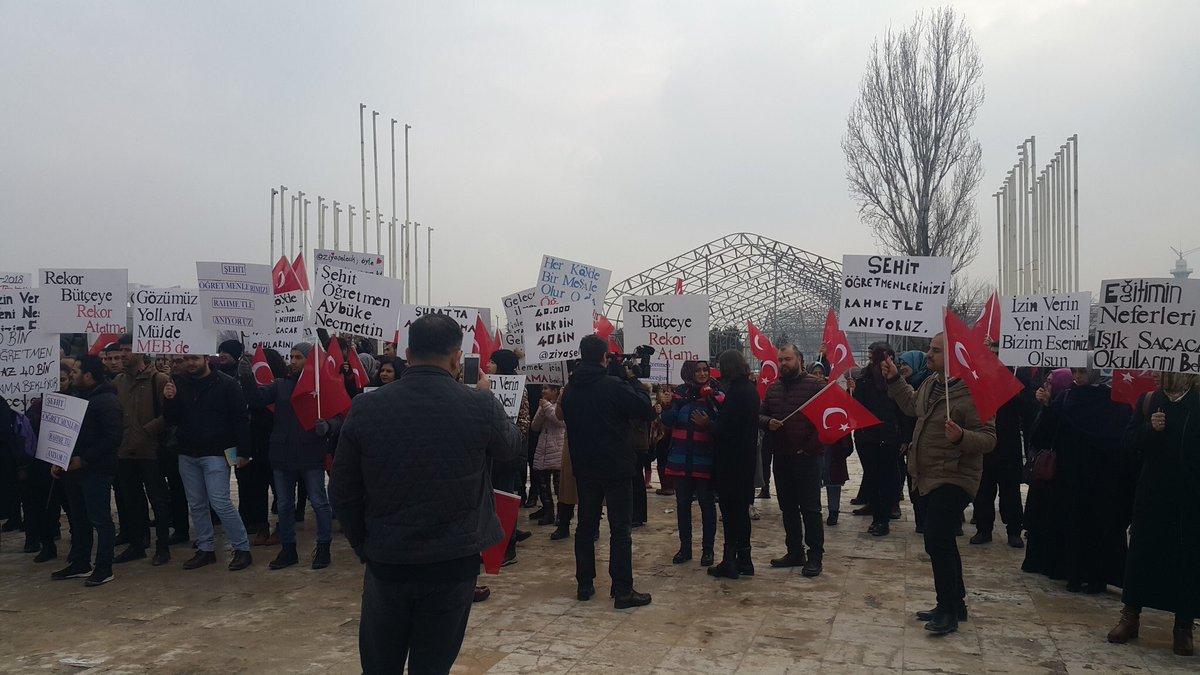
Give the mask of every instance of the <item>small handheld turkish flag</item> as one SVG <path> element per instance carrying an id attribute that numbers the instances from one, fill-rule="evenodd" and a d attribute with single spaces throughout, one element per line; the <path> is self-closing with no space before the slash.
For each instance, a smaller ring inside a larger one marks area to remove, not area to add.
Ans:
<path id="1" fill-rule="evenodd" d="M 298 421 L 305 430 L 312 431 L 318 419 L 327 419 L 342 413 L 350 408 L 351 401 L 341 376 L 332 366 L 332 362 L 318 343 L 313 347 L 292 393 L 290 401 Z M 333 339 L 330 344 L 337 343 Z"/>
<path id="2" fill-rule="evenodd" d="M 486 364 L 490 362 L 491 355 L 497 350 L 497 346 L 493 345 L 490 332 L 484 322 L 482 316 L 477 316 L 476 324 L 474 334 L 474 348 L 476 353 L 480 354 L 480 363 L 482 367 L 486 368 Z"/>
<path id="3" fill-rule="evenodd" d="M 597 314 L 594 324 L 594 333 L 603 339 L 608 339 L 615 331 L 615 327 L 605 314 Z"/>
<path id="4" fill-rule="evenodd" d="M 274 294 L 278 295 L 284 293 L 302 290 L 300 282 L 286 256 L 281 256 L 273 268 L 272 273 L 272 278 Z"/>
<path id="5" fill-rule="evenodd" d="M 99 333 L 88 352 L 89 355 L 96 356 L 100 354 L 107 346 L 118 341 L 121 335 L 113 333 Z"/>
<path id="6" fill-rule="evenodd" d="M 260 343 L 256 349 L 251 366 L 252 372 L 258 385 L 265 386 L 271 384 L 275 378 L 266 359 L 264 349 Z"/>
<path id="7" fill-rule="evenodd" d="M 1136 406 L 1139 399 L 1143 394 L 1154 391 L 1158 385 L 1153 371 L 1140 370 L 1124 370 L 1118 369 L 1113 371 L 1111 394 L 1111 400 L 1132 406 Z"/>
<path id="8" fill-rule="evenodd" d="M 971 329 L 971 331 L 979 342 L 984 342 L 984 337 L 993 344 L 1000 344 L 1000 324 L 1001 318 L 999 301 L 997 292 L 993 291 L 986 302 L 982 313 Z"/>
<path id="9" fill-rule="evenodd" d="M 757 384 L 760 399 L 765 396 L 766 389 L 779 378 L 778 351 L 772 343 L 752 322 L 748 321 L 748 332 L 751 352 L 760 362 L 760 366 Z"/>
<path id="10" fill-rule="evenodd" d="M 331 338 L 329 342 L 328 350 L 325 355 L 328 366 L 332 371 L 340 376 L 341 367 L 345 361 L 341 350 L 340 341 L 336 338 Z"/>
<path id="11" fill-rule="evenodd" d="M 877 425 L 881 423 L 868 409 L 852 397 L 836 381 L 832 381 L 799 409 L 817 429 L 819 441 L 825 445 L 833 444 L 853 431 Z"/>
<path id="12" fill-rule="evenodd" d="M 298 289 L 306 291 L 310 290 L 306 269 L 302 252 L 296 256 L 291 266 L 293 275 L 295 279 L 295 283 L 298 284 Z"/>
<path id="13" fill-rule="evenodd" d="M 826 348 L 826 357 L 830 364 L 829 380 L 835 380 L 844 373 L 857 365 L 855 360 L 846 335 L 839 327 L 837 317 L 832 308 L 829 308 L 823 333 L 823 343 Z"/>
<path id="14" fill-rule="evenodd" d="M 350 367 L 351 371 L 355 376 L 357 387 L 361 390 L 370 384 L 364 368 L 356 350 L 352 348 L 346 360 Z"/>
<path id="15" fill-rule="evenodd" d="M 1020 382 L 985 345 L 981 335 L 972 332 L 960 318 L 949 309 L 944 309 L 945 331 L 945 357 L 950 377 L 962 379 L 971 391 L 972 398 L 981 420 L 986 422 L 994 417 L 998 409 L 1024 389 Z"/>

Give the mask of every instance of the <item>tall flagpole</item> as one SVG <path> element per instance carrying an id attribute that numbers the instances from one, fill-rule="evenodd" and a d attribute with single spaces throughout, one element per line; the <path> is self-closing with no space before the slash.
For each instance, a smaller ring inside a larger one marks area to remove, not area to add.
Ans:
<path id="1" fill-rule="evenodd" d="M 427 304 L 432 306 L 431 297 L 431 234 L 434 228 L 428 225 L 427 230 Z"/>
<path id="2" fill-rule="evenodd" d="M 374 186 L 375 212 L 377 254 L 382 253 L 381 244 L 381 230 L 379 212 L 378 171 L 377 136 L 377 125 L 378 111 L 372 111 L 373 162 Z M 366 241 L 367 237 L 366 222 L 364 219 L 364 252 L 366 249 Z"/>
<path id="3" fill-rule="evenodd" d="M 405 219 L 403 228 L 403 242 L 402 246 L 403 268 L 401 273 L 404 278 L 404 297 L 406 303 L 410 301 L 409 290 L 410 286 L 411 268 L 409 257 L 410 205 L 409 160 L 409 131 L 412 127 L 407 122 L 404 126 L 404 172 L 405 194 Z"/>
<path id="4" fill-rule="evenodd" d="M 268 264 L 274 264 L 275 238 L 274 222 L 275 212 L 275 198 L 279 191 L 275 188 L 271 188 L 271 194 L 270 217 L 269 223 L 270 253 Z"/>
<path id="5" fill-rule="evenodd" d="M 360 103 L 360 167 L 361 189 L 361 202 L 360 207 L 364 215 L 366 210 L 365 193 L 365 133 L 364 122 L 365 104 Z M 349 250 L 354 251 L 353 238 L 353 228 L 351 224 L 349 235 Z M 364 240 L 364 253 L 366 249 L 366 243 Z"/>
<path id="6" fill-rule="evenodd" d="M 288 256 L 290 258 L 295 248 L 296 234 L 296 213 L 298 197 L 293 194 L 290 204 L 289 233 Z"/>
<path id="7" fill-rule="evenodd" d="M 334 250 L 339 250 L 339 215 L 341 211 L 340 203 L 334 199 L 333 204 L 333 244 Z"/>
<path id="8" fill-rule="evenodd" d="M 284 252 L 286 238 L 285 237 L 286 228 L 285 221 L 285 195 L 288 188 L 282 185 L 280 187 L 280 223 L 280 234 L 279 238 L 280 246 L 280 253 L 283 254 Z"/>
<path id="9" fill-rule="evenodd" d="M 396 249 L 396 189 L 395 166 L 395 127 L 398 121 L 393 118 L 390 120 L 391 162 L 391 217 L 389 225 L 389 267 L 392 278 L 396 278 L 396 263 L 395 259 Z"/>
<path id="10" fill-rule="evenodd" d="M 419 303 L 419 230 L 422 225 L 418 222 L 413 222 L 413 264 L 412 269 L 414 280 L 414 300 Z"/>

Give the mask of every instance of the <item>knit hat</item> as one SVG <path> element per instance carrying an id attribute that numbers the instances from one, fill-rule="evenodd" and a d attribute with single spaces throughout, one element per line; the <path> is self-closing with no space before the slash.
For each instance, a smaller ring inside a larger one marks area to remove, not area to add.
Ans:
<path id="1" fill-rule="evenodd" d="M 313 348 L 313 344 L 308 342 L 300 342 L 293 345 L 292 349 L 293 349 L 299 352 L 306 358 L 308 357 Z"/>
<path id="2" fill-rule="evenodd" d="M 227 353 L 235 361 L 239 360 L 243 354 L 244 350 L 244 346 L 240 341 L 234 340 L 227 340 L 220 343 L 218 347 L 218 353 Z"/>

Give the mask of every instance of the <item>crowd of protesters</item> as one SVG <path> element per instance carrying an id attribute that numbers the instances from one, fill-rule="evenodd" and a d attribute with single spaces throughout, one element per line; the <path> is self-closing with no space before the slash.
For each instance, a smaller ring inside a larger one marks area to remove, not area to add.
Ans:
<path id="1" fill-rule="evenodd" d="M 126 335 L 96 355 L 62 355 L 59 391 L 89 401 L 72 457 L 65 471 L 32 457 L 43 410 L 37 398 L 22 415 L 0 405 L 0 511 L 6 532 L 22 531 L 34 564 L 58 560 L 63 512 L 71 530 L 64 565 L 49 576 L 98 586 L 114 580 L 114 566 L 145 559 L 159 567 L 190 546 L 182 570 L 218 563 L 214 526 L 218 522 L 231 550 L 229 571 L 250 567 L 254 547 L 275 548 L 272 571 L 300 563 L 296 527 L 309 512 L 317 524 L 310 568 L 329 567 L 335 517 L 365 570 L 360 646 L 364 671 L 382 673 L 407 660 L 415 670 L 447 671 L 461 647 L 471 604 L 488 599 L 491 590 L 478 584 L 481 552 L 506 539 L 491 499 L 492 488 L 520 494 L 529 524 L 554 527 L 550 540 L 574 539 L 576 598 L 588 602 L 596 593 L 595 545 L 603 516 L 608 521 L 610 594 L 617 609 L 651 604 L 651 595 L 635 590 L 631 539 L 648 518 L 647 491 L 674 497 L 679 547 L 670 562 L 685 565 L 696 555 L 693 502 L 699 509 L 699 562 L 714 578 L 737 579 L 755 575 L 750 537 L 756 499 L 770 499 L 772 478 L 784 528 L 783 555 L 769 560 L 772 568 L 798 567 L 805 578 L 823 574 L 826 528 L 837 527 L 848 456 L 856 452 L 864 472 L 853 514 L 869 516 L 869 534 L 889 537 L 905 491 L 932 567 L 937 605 L 916 615 L 932 635 L 952 634 L 969 615 L 958 539 L 972 504 L 973 546 L 991 543 L 998 509 L 1008 546 L 1025 549 L 1022 570 L 1065 582 L 1071 592 L 1099 593 L 1121 587 L 1124 606 L 1108 639 L 1119 644 L 1137 637 L 1143 607 L 1175 613 L 1174 652 L 1192 654 L 1192 623 L 1200 604 L 1200 393 L 1196 376 L 1166 373 L 1132 406 L 1114 401 L 1107 379 L 1096 368 L 1016 371 L 1025 389 L 989 420 L 980 420 L 965 383 L 945 376 L 943 337 L 934 337 L 928 350 L 896 353 L 886 341 L 869 345 L 866 366 L 849 372 L 842 386 L 881 422 L 833 444 L 822 443 L 808 418 L 791 414 L 830 383 L 823 349 L 809 366 L 795 344 L 778 347 L 779 378 L 762 394 L 741 351 L 682 364 L 680 386 L 648 385 L 613 363 L 604 339 L 585 337 L 564 385 L 529 385 L 515 419 L 491 396 L 486 373 L 474 388 L 462 384 L 461 328 L 449 318 L 432 314 L 413 323 L 404 359 L 389 342 L 376 358 L 372 346 L 322 334 L 321 350 L 337 339 L 342 352 L 356 351 L 370 386 L 346 372 L 350 411 L 303 425 L 292 395 L 315 349 L 311 342 L 264 354 L 275 381 L 261 385 L 239 341 L 222 342 L 216 356 L 149 357 L 134 353 Z M 521 353 L 500 349 L 484 372 L 503 375 L 519 373 Z M 520 522 L 509 537 L 503 564 L 516 563 L 519 543 L 533 534 Z"/>

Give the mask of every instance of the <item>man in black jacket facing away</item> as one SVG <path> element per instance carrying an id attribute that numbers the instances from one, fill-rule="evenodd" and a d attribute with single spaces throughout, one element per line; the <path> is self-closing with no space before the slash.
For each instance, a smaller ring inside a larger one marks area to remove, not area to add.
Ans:
<path id="1" fill-rule="evenodd" d="M 71 541 L 67 567 L 52 574 L 53 579 L 60 580 L 87 576 L 86 587 L 98 586 L 113 580 L 112 565 L 114 556 L 115 530 L 110 509 L 111 486 L 118 467 L 117 451 L 124 434 L 123 415 L 114 388 L 107 380 L 104 364 L 99 357 L 89 355 L 81 358 L 79 370 L 74 378 L 78 397 L 87 400 L 88 404 L 66 472 L 56 465 L 50 471 L 55 478 L 63 478 L 68 501 Z M 94 570 L 91 564 L 93 527 L 96 531 L 97 548 Z"/>
<path id="2" fill-rule="evenodd" d="M 634 591 L 631 546 L 631 480 L 640 472 L 629 434 L 631 420 L 652 420 L 656 416 L 647 391 L 643 386 L 607 374 L 607 343 L 596 335 L 588 335 L 580 342 L 581 360 L 571 375 L 561 399 L 571 461 L 578 487 L 579 521 L 575 539 L 576 575 L 579 600 L 589 600 L 594 594 L 595 561 L 594 538 L 598 530 L 602 503 L 607 502 L 610 531 L 610 574 L 615 607 L 619 609 L 648 605 L 651 601 L 651 595 Z"/>
<path id="3" fill-rule="evenodd" d="M 503 531 L 495 512 L 490 477 L 491 462 L 511 462 L 522 453 L 520 433 L 489 390 L 485 375 L 476 390 L 454 381 L 461 359 L 462 332 L 456 320 L 435 313 L 416 320 L 409 330 L 408 367 L 398 380 L 356 398 L 342 429 L 333 465 L 331 488 L 332 504 L 352 548 L 366 565 L 359 634 L 360 660 L 364 673 L 402 672 L 406 659 L 411 673 L 448 673 L 458 653 L 465 633 L 481 561 L 480 553 L 503 540 Z"/>

